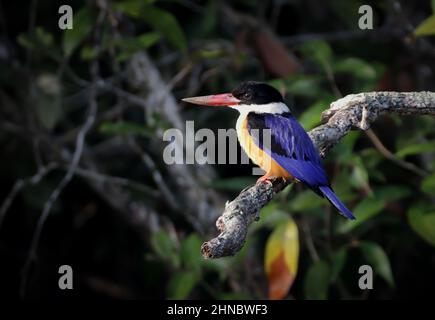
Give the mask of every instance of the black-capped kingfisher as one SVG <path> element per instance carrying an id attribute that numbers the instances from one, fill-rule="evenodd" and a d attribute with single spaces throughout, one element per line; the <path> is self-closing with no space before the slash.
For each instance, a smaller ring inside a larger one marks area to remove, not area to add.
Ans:
<path id="1" fill-rule="evenodd" d="M 355 219 L 352 213 L 339 199 L 332 189 L 330 183 L 322 165 L 320 157 L 310 138 L 306 132 L 293 116 L 279 91 L 265 83 L 251 81 L 242 83 L 230 93 L 186 98 L 182 100 L 190 103 L 209 106 L 228 106 L 239 111 L 240 115 L 237 121 L 236 130 L 240 144 L 252 161 L 267 172 L 256 183 L 267 182 L 273 177 L 280 177 L 295 182 L 302 182 L 319 195 L 327 198 L 346 218 Z M 266 145 L 263 141 L 262 129 L 270 129 L 270 145 Z M 255 130 L 259 134 L 254 134 Z"/>

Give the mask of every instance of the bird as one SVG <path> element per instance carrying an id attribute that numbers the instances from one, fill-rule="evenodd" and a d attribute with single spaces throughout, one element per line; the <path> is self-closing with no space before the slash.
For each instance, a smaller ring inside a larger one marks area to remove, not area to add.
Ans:
<path id="1" fill-rule="evenodd" d="M 237 136 L 240 144 L 251 160 L 265 171 L 264 175 L 258 179 L 257 183 L 271 183 L 270 179 L 279 177 L 292 182 L 301 182 L 320 196 L 326 198 L 343 216 L 354 221 L 355 218 L 351 211 L 345 206 L 334 192 L 326 173 L 322 165 L 320 157 L 310 137 L 293 115 L 285 103 L 282 95 L 277 89 L 263 82 L 249 81 L 242 83 L 229 93 L 184 98 L 183 101 L 194 104 L 208 106 L 227 106 L 240 112 L 236 125 Z M 269 129 L 270 143 L 263 143 L 263 129 Z"/>

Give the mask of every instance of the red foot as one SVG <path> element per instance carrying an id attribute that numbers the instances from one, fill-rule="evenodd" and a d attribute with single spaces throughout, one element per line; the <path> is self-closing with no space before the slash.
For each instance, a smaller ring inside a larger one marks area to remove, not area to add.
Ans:
<path id="1" fill-rule="evenodd" d="M 269 176 L 265 175 L 261 177 L 257 180 L 256 184 L 266 183 L 271 185 L 272 187 L 273 183 L 269 180 Z"/>

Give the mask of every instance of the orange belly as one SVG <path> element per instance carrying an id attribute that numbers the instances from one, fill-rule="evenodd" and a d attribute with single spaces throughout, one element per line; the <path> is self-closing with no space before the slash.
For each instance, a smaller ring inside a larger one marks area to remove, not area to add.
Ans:
<path id="1" fill-rule="evenodd" d="M 267 176 L 274 177 L 281 177 L 287 179 L 293 179 L 292 175 L 290 174 L 280 165 L 265 152 L 258 147 L 254 142 L 247 128 L 247 121 L 245 118 L 241 123 L 240 127 L 237 128 L 237 130 L 239 141 L 242 147 L 252 161 L 265 171 Z"/>

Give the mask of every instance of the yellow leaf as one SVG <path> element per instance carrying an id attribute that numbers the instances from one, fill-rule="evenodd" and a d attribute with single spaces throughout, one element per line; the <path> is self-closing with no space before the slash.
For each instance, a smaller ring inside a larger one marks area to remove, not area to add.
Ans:
<path id="1" fill-rule="evenodd" d="M 293 220 L 291 218 L 286 222 L 278 226 L 272 233 L 267 241 L 265 255 L 265 270 L 268 277 L 269 289 L 269 299 L 281 299 L 285 297 L 292 285 L 296 275 L 298 266 L 299 250 L 298 228 Z"/>
<path id="2" fill-rule="evenodd" d="M 414 33 L 416 36 L 420 36 L 435 35 L 435 14 L 426 19 L 415 29 Z"/>

